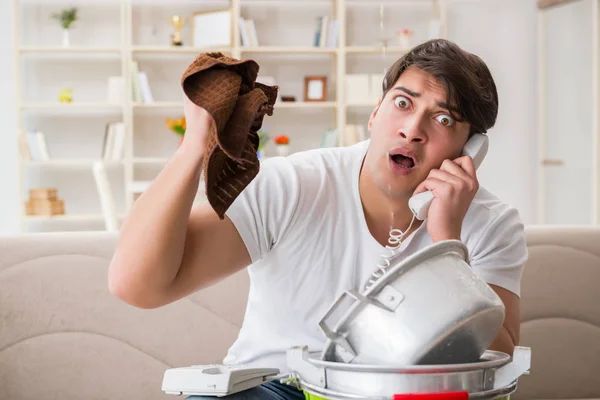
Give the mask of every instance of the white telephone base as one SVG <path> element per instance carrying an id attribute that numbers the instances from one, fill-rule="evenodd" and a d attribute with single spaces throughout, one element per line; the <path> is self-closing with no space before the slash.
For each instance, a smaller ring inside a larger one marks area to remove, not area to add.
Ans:
<path id="1" fill-rule="evenodd" d="M 239 365 L 231 365 L 212 364 L 208 365 L 194 365 L 187 367 L 172 368 L 165 371 L 162 384 L 162 389 L 166 394 L 183 395 L 213 396 L 220 397 L 225 396 L 255 387 L 272 380 L 275 380 L 280 371 L 275 368 L 258 368 Z"/>

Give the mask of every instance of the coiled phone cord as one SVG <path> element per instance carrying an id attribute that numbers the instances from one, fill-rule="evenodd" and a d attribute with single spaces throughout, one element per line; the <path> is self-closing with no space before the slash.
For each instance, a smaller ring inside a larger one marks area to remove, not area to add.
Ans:
<path id="1" fill-rule="evenodd" d="M 371 275 L 365 286 L 364 291 L 368 290 L 373 284 L 383 276 L 384 276 L 391 264 L 391 259 L 393 259 L 400 247 L 405 234 L 410 231 L 415 219 L 414 213 L 411 221 L 407 229 L 403 232 L 399 229 L 394 228 L 390 230 L 389 235 L 388 243 L 385 247 L 387 251 L 381 255 L 379 263 L 377 264 L 377 268 Z"/>

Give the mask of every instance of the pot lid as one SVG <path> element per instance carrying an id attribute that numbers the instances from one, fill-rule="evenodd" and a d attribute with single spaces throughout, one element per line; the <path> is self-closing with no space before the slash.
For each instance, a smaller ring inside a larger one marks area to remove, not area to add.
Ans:
<path id="1" fill-rule="evenodd" d="M 366 296 L 377 293 L 384 287 L 389 284 L 392 280 L 396 279 L 398 275 L 406 272 L 412 268 L 416 267 L 425 261 L 450 253 L 454 253 L 463 260 L 468 263 L 468 249 L 460 240 L 443 240 L 435 243 L 422 249 L 411 255 L 401 260 L 401 255 L 397 255 L 390 260 L 390 266 L 383 275 L 364 290 L 362 294 Z"/>

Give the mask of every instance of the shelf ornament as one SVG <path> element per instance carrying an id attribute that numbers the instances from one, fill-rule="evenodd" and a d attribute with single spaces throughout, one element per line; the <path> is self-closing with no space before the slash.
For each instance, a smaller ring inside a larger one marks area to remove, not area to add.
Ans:
<path id="1" fill-rule="evenodd" d="M 280 156 L 287 156 L 289 153 L 289 145 L 290 141 L 288 136 L 286 135 L 279 135 L 274 138 L 275 146 L 276 144 L 277 154 Z"/>
<path id="2" fill-rule="evenodd" d="M 62 46 L 66 48 L 70 46 L 70 30 L 74 22 L 78 20 L 78 10 L 75 6 L 70 8 L 64 9 L 59 13 L 52 13 L 50 17 L 59 21 L 59 23 L 63 30 L 62 42 Z"/>
<path id="3" fill-rule="evenodd" d="M 171 44 L 174 46 L 181 46 L 183 45 L 181 32 L 182 27 L 185 25 L 185 19 L 177 15 L 175 15 L 170 18 L 170 21 L 175 31 L 171 36 Z"/>

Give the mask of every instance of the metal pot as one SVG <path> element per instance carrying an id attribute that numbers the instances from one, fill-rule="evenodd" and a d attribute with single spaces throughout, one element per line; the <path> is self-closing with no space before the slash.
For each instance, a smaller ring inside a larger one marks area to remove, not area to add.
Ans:
<path id="1" fill-rule="evenodd" d="M 422 364 L 458 364 L 478 361 L 493 341 L 502 325 L 505 314 L 505 308 L 499 296 L 481 279 L 474 273 L 468 263 L 468 250 L 462 242 L 454 240 L 438 242 L 402 260 L 398 256 L 392 258 L 388 271 L 362 293 L 347 290 L 329 310 L 319 324 L 328 339 L 321 355 L 321 360 L 348 363 L 365 364 L 417 365 Z"/>
<path id="2" fill-rule="evenodd" d="M 508 395 L 516 391 L 518 380 L 521 376 L 529 373 L 531 362 L 531 350 L 526 347 L 516 347 L 512 359 L 506 353 L 486 351 L 476 363 L 444 365 L 403 366 L 348 364 L 320 360 L 308 351 L 306 345 L 288 348 L 287 361 L 292 376 L 300 388 L 313 395 L 332 400 L 379 400 L 392 399 L 396 395 L 420 395 L 450 393 L 464 393 L 470 399 L 494 399 Z"/>

